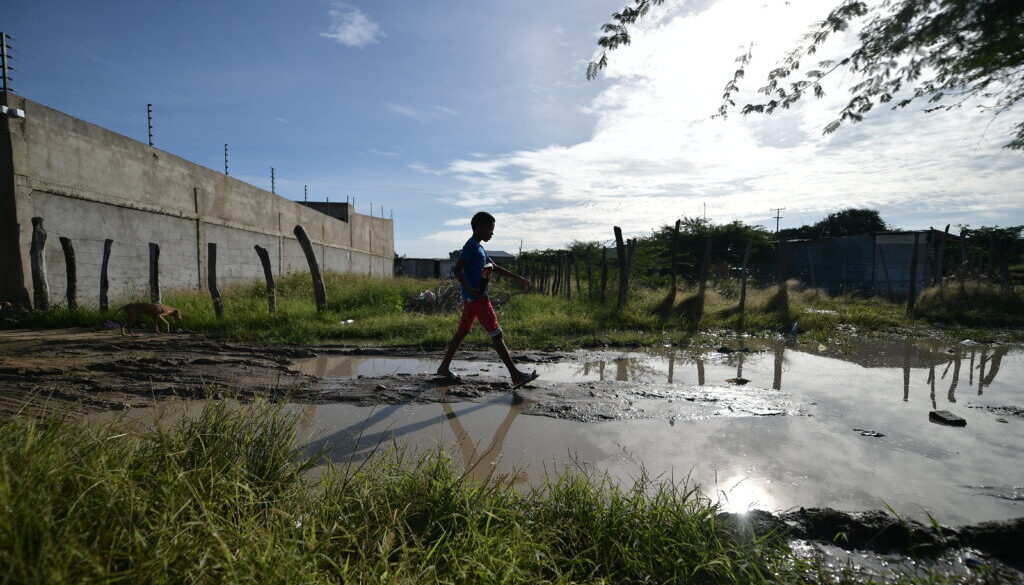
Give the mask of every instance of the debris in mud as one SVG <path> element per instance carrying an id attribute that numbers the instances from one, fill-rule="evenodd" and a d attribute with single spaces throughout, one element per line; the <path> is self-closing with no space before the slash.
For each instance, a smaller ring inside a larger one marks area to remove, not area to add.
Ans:
<path id="1" fill-rule="evenodd" d="M 966 426 L 967 423 L 965 419 L 948 411 L 942 410 L 934 410 L 929 412 L 929 420 L 935 423 L 948 426 L 962 427 Z"/>
<path id="2" fill-rule="evenodd" d="M 856 428 L 851 429 L 856 432 L 862 436 L 869 437 L 885 437 L 886 435 L 882 433 L 876 431 L 864 429 Z"/>
<path id="3" fill-rule="evenodd" d="M 1024 408 L 1012 406 L 997 406 L 977 405 L 969 404 L 966 408 L 985 410 L 993 414 L 1006 415 L 1018 418 L 1024 418 Z M 1007 422 L 1006 419 L 999 418 L 996 422 Z"/>

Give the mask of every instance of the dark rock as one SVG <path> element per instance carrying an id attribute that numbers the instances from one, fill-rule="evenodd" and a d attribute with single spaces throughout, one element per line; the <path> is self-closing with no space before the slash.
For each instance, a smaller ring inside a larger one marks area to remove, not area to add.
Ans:
<path id="1" fill-rule="evenodd" d="M 942 410 L 934 410 L 929 412 L 929 420 L 934 423 L 949 426 L 963 427 L 967 424 L 966 420 L 948 411 Z"/>
<path id="2" fill-rule="evenodd" d="M 858 432 L 861 436 L 870 437 L 885 437 L 885 435 L 879 432 L 865 429 L 854 428 L 853 431 Z"/>

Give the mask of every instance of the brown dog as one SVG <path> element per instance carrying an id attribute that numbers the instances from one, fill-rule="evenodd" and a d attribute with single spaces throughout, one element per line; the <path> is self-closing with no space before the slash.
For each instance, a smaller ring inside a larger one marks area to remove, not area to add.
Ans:
<path id="1" fill-rule="evenodd" d="M 180 310 L 163 304 L 139 302 L 127 304 L 119 309 L 114 313 L 115 318 L 122 311 L 125 315 L 125 319 L 120 328 L 120 332 L 122 336 L 126 335 L 125 330 L 130 330 L 140 317 L 149 317 L 153 322 L 156 333 L 160 333 L 159 323 L 162 322 L 166 325 L 168 334 L 170 331 L 170 323 L 163 317 L 167 316 L 177 319 L 179 325 L 182 319 Z"/>

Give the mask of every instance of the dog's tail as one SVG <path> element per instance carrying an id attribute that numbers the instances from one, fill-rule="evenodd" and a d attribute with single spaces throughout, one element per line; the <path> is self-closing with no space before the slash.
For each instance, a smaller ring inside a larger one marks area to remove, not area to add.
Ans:
<path id="1" fill-rule="evenodd" d="M 118 315 L 123 312 L 128 305 L 127 304 L 117 309 L 111 316 L 112 318 L 117 316 Z"/>

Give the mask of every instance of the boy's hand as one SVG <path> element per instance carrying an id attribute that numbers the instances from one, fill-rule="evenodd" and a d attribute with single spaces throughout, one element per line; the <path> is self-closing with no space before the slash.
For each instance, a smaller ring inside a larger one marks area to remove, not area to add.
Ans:
<path id="1" fill-rule="evenodd" d="M 482 298 L 482 291 L 478 288 L 470 288 L 468 289 L 472 297 L 476 299 Z"/>

